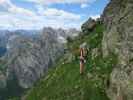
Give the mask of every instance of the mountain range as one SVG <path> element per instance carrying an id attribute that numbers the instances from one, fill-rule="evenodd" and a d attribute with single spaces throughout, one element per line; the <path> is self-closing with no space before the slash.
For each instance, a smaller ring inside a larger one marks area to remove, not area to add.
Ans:
<path id="1" fill-rule="evenodd" d="M 2 48 L 0 49 L 1 51 L 2 56 L 0 61 L 5 63 L 1 63 L 2 68 L 0 75 L 3 78 L 1 79 L 0 80 L 1 88 L 5 88 L 6 92 L 8 92 L 4 94 L 12 94 L 9 89 L 10 88 L 14 86 L 14 87 L 18 87 L 16 91 L 20 92 L 22 89 L 26 89 L 31 87 L 38 79 L 46 73 L 49 67 L 49 66 L 53 65 L 58 58 L 63 54 L 64 50 L 64 44 L 67 40 L 65 39 L 69 36 L 74 37 L 78 35 L 74 35 L 72 34 L 77 34 L 80 32 L 75 29 L 66 30 L 60 29 L 55 29 L 48 27 L 46 27 L 42 29 L 44 30 L 37 30 L 39 31 L 31 30 L 24 30 L 8 31 L 6 30 L 0 31 L 1 33 L 0 40 L 1 38 L 1 43 L 0 43 Z M 16 85 L 16 86 L 10 84 L 13 83 L 15 84 L 16 81 Z M 6 50 L 2 52 L 3 49 L 1 49 L 3 48 Z M 1 97 L 2 99 L 4 98 L 2 97 Z"/>

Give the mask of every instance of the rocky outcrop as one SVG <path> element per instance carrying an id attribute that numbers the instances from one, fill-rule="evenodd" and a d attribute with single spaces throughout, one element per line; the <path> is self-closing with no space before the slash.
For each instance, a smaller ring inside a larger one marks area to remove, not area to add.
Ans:
<path id="1" fill-rule="evenodd" d="M 104 56 L 106 56 L 113 53 L 114 55 L 115 53 L 118 57 L 118 63 L 115 67 L 110 77 L 110 83 L 107 93 L 111 100 L 133 100 L 133 0 L 111 0 L 110 2 L 105 9 L 103 15 L 102 14 L 102 19 L 106 28 L 106 31 L 104 32 L 103 43 L 102 41 L 103 47 Z"/>
<path id="2" fill-rule="evenodd" d="M 81 26 L 83 33 L 87 33 L 92 31 L 95 27 L 96 25 L 96 21 L 94 19 L 90 18 Z"/>
<path id="3" fill-rule="evenodd" d="M 7 84 L 6 85 L 7 81 L 6 83 L 6 78 L 4 74 L 1 72 L 0 73 L 0 89 L 4 89 L 5 88 Z"/>
<path id="4" fill-rule="evenodd" d="M 63 45 L 57 41 L 57 35 L 54 30 L 50 29 L 45 30 L 45 28 L 42 33 L 38 38 L 39 39 L 34 40 L 31 38 L 24 37 L 16 35 L 12 36 L 9 40 L 9 44 L 8 42 L 9 48 L 7 58 L 8 59 L 8 63 L 7 74 L 8 80 L 12 80 L 14 76 L 15 77 L 16 77 L 19 83 L 18 83 L 21 87 L 26 88 L 28 88 L 32 86 L 34 82 L 38 80 L 48 69 L 48 67 L 52 65 L 55 61 L 63 52 Z"/>

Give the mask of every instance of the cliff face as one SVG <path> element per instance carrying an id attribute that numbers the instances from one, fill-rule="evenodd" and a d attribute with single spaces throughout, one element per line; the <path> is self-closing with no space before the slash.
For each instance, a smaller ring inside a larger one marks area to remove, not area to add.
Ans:
<path id="1" fill-rule="evenodd" d="M 9 80 L 12 80 L 14 76 L 18 81 L 20 86 L 24 88 L 28 88 L 32 86 L 34 82 L 40 78 L 47 70 L 50 65 L 54 63 L 57 58 L 63 53 L 63 45 L 59 43 L 57 39 L 57 35 L 54 30 L 50 29 L 51 30 L 43 31 L 42 33 L 38 39 L 34 40 L 33 39 L 24 37 L 18 36 L 17 35 L 10 38 L 9 41 L 8 46 L 9 44 L 9 49 L 7 57 L 8 61 L 7 76 Z"/>
<path id="2" fill-rule="evenodd" d="M 106 7 L 102 16 L 102 19 L 106 28 L 106 31 L 104 32 L 103 41 L 102 41 L 104 56 L 106 56 L 112 53 L 116 54 L 118 57 L 118 63 L 115 67 L 110 77 L 110 83 L 109 87 L 107 91 L 108 95 L 109 96 L 111 100 L 133 100 L 133 0 L 111 0 L 107 7 Z"/>

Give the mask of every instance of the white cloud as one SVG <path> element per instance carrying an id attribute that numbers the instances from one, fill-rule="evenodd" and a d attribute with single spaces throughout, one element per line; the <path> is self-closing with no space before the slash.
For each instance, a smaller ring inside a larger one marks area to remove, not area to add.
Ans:
<path id="1" fill-rule="evenodd" d="M 1 4 L 6 1 L 4 0 L 0 0 L 0 4 Z"/>
<path id="2" fill-rule="evenodd" d="M 98 18 L 100 18 L 100 15 L 90 15 L 90 17 L 96 20 Z"/>
<path id="3" fill-rule="evenodd" d="M 89 6 L 88 4 L 81 4 L 81 8 L 85 8 Z"/>
<path id="4" fill-rule="evenodd" d="M 9 0 L 0 0 L 0 6 L 4 8 L 10 13 L 18 14 L 22 14 L 23 15 L 24 14 L 28 16 L 30 16 L 34 14 L 33 12 L 27 9 L 22 8 L 15 5 Z"/>
<path id="5" fill-rule="evenodd" d="M 14 29 L 18 28 L 19 29 L 30 29 L 41 28 L 45 26 L 50 26 L 56 28 L 62 27 L 65 28 L 72 27 L 76 27 L 78 26 L 78 22 L 80 22 L 80 20 L 81 16 L 76 14 L 61 10 L 54 8 L 45 8 L 45 9 L 40 5 L 37 6 L 38 10 L 38 12 L 27 10 L 29 9 L 22 8 L 15 5 L 9 0 L 3 0 L 1 1 L 0 2 L 0 6 L 1 6 L 7 9 L 8 12 L 0 12 L 0 20 L 1 20 L 0 24 L 0 28 L 5 28 Z M 73 24 L 70 24 L 71 23 Z"/>
<path id="6" fill-rule="evenodd" d="M 66 20 L 64 19 L 69 20 L 79 20 L 81 16 L 77 14 L 72 13 L 65 11 L 53 8 L 48 8 L 44 11 L 43 15 L 49 17 L 50 18 L 54 18 L 63 19 Z"/>
<path id="7" fill-rule="evenodd" d="M 91 3 L 97 0 L 24 0 L 27 1 L 41 4 L 47 4 L 45 5 L 50 4 L 54 4 L 55 3 L 59 4 L 63 3 L 72 4 L 77 4 L 75 3 L 79 4 L 86 3 Z"/>
<path id="8" fill-rule="evenodd" d="M 8 10 L 10 13 L 19 14 L 30 16 L 34 15 L 34 13 L 32 11 L 22 8 L 15 6 L 13 6 L 8 9 Z"/>
<path id="9" fill-rule="evenodd" d="M 45 26 L 50 26 L 56 28 L 61 28 L 59 27 L 66 28 L 80 28 L 80 26 L 82 22 L 82 16 L 77 14 L 62 10 L 54 8 L 44 8 L 42 5 L 38 4 L 37 9 L 38 7 L 38 11 L 29 10 L 15 5 L 9 0 L 0 0 L 0 6 L 5 7 L 3 8 L 7 9 L 7 12 L 0 12 L 0 28 L 17 29 L 39 29 L 44 27 Z M 49 3 L 53 1 L 54 2 L 77 3 L 88 2 L 88 0 L 70 0 L 72 1 L 64 0 L 54 0 L 56 1 L 50 0 L 43 0 L 42 1 L 46 1 L 49 2 Z M 36 1 L 40 1 L 42 0 L 35 0 Z"/>
<path id="10" fill-rule="evenodd" d="M 31 28 L 33 24 L 32 20 L 27 19 L 23 19 L 19 16 L 17 16 L 13 14 L 5 12 L 6 13 L 0 13 L 0 18 L 1 22 L 0 23 L 0 27 L 11 29 L 15 29 L 19 28 L 19 29 L 23 28 L 24 29 Z"/>

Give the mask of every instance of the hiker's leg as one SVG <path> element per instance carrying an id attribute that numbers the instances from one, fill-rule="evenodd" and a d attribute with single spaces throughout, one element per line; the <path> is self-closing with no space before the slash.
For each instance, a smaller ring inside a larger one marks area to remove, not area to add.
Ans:
<path id="1" fill-rule="evenodd" d="M 80 74 L 84 73 L 83 72 L 83 64 L 84 63 L 80 62 Z"/>
<path id="2" fill-rule="evenodd" d="M 81 71 L 82 63 L 80 61 L 80 75 L 82 72 Z"/>
<path id="3" fill-rule="evenodd" d="M 123 100 L 123 96 L 121 92 L 121 87 L 118 87 L 117 90 L 117 95 L 116 100 Z"/>

